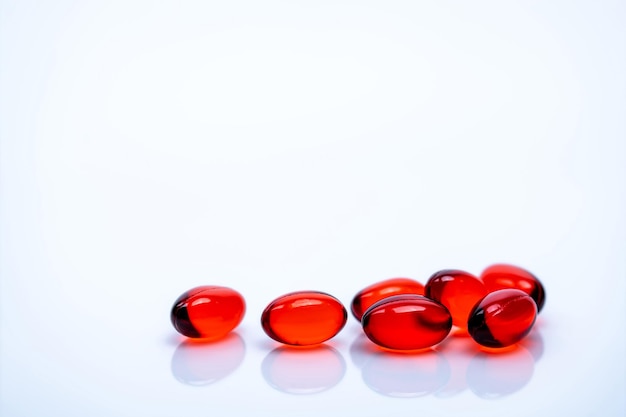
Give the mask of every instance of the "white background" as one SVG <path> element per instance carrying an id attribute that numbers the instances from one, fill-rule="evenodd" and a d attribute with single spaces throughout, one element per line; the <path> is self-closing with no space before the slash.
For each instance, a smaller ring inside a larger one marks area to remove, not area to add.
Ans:
<path id="1" fill-rule="evenodd" d="M 328 415 L 621 416 L 625 415 L 626 145 L 626 11 L 623 1 L 432 2 L 270 1 L 251 2 L 0 1 L 1 275 L 0 416 L 30 416 Z M 432 354 L 400 356 L 378 353 L 362 338 L 355 319 L 324 348 L 311 351 L 283 351 L 260 330 L 260 312 L 275 297 L 294 290 L 313 289 L 331 293 L 348 305 L 355 292 L 374 281 L 405 275 L 423 281 L 440 268 L 460 268 L 476 273 L 495 261 L 524 266 L 540 277 L 547 288 L 547 303 L 530 338 L 514 351 L 499 355 L 483 355 L 468 339 L 451 337 Z M 218 344 L 186 346 L 168 322 L 173 300 L 186 289 L 202 284 L 227 285 L 242 292 L 248 303 L 247 315 L 235 334 Z"/>

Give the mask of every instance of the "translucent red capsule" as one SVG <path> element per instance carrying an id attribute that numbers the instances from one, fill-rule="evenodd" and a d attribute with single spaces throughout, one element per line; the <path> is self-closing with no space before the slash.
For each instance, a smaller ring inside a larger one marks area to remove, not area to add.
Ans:
<path id="1" fill-rule="evenodd" d="M 201 338 L 209 340 L 215 340 L 223 337 L 240 324 L 244 316 L 246 307 L 243 296 L 231 288 L 219 286 L 200 286 L 183 293 L 175 302 L 171 311 L 171 321 L 177 331 L 190 338 Z"/>
<path id="2" fill-rule="evenodd" d="M 435 301 L 420 295 L 396 295 L 381 300 L 373 305 L 363 314 L 362 321 L 363 330 L 369 339 L 376 344 L 385 348 L 396 350 L 414 350 L 427 348 L 439 343 L 449 334 L 452 324 L 452 320 L 449 312 L 444 306 Z"/>
<path id="3" fill-rule="evenodd" d="M 505 264 L 494 264 L 485 269 L 482 273 L 480 277 L 488 291 L 491 292 L 496 290 L 509 288 L 522 290 L 526 293 L 536 302 L 539 313 L 542 309 L 545 302 L 545 291 L 544 287 L 538 278 L 527 270 L 513 265 Z"/>
<path id="4" fill-rule="evenodd" d="M 319 344 L 335 336 L 344 326 L 347 320 L 347 311 L 338 299 L 326 293 L 314 291 L 301 291 L 287 294 L 277 298 L 266 307 L 262 314 L 261 321 L 263 329 L 267 335 L 278 342 L 290 345 L 305 346 Z"/>
<path id="5" fill-rule="evenodd" d="M 487 294 L 487 290 L 482 282 L 475 276 L 467 272 L 459 270 L 441 270 L 430 277 L 425 286 L 425 296 L 434 300 L 444 305 L 449 311 L 452 317 L 453 324 L 458 327 L 463 329 L 467 329 L 467 321 L 470 312 L 477 302 Z"/>
<path id="6" fill-rule="evenodd" d="M 468 320 L 468 332 L 475 341 L 481 345 L 492 348 L 505 347 L 516 343 L 525 337 L 531 330 L 537 316 L 537 306 L 533 299 L 523 291 L 515 289 L 504 289 L 492 292 L 482 299 L 473 309 Z"/>
<path id="7" fill-rule="evenodd" d="M 415 280 L 408 278 L 392 278 L 378 282 L 367 287 L 358 292 L 354 297 L 351 304 L 351 312 L 356 319 L 360 321 L 364 313 L 370 306 L 384 298 L 395 295 L 408 294 L 424 295 L 424 285 Z"/>

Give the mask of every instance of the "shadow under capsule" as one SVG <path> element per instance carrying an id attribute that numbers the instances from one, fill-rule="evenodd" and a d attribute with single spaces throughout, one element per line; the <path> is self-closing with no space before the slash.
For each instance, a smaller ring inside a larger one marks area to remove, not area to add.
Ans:
<path id="1" fill-rule="evenodd" d="M 469 335 L 461 336 L 458 335 L 447 339 L 436 348 L 437 351 L 444 355 L 450 366 L 451 372 L 451 376 L 446 384 L 434 393 L 435 397 L 443 399 L 454 397 L 467 389 L 466 372 L 469 363 L 471 359 L 476 353 L 476 348 L 474 342 L 470 339 Z"/>
<path id="2" fill-rule="evenodd" d="M 467 383 L 471 391 L 479 397 L 487 399 L 496 399 L 504 397 L 521 390 L 533 377 L 535 360 L 531 352 L 522 345 L 518 344 L 502 352 L 493 352 L 481 351 L 474 355 L 468 364 L 466 374 Z"/>
<path id="3" fill-rule="evenodd" d="M 361 369 L 363 380 L 368 387 L 381 394 L 392 397 L 418 397 L 430 394 L 442 399 L 454 397 L 468 388 L 478 397 L 489 399 L 504 397 L 522 389 L 532 379 L 535 361 L 541 357 L 543 350 L 543 341 L 539 332 L 533 332 L 525 339 L 516 345 L 501 349 L 485 349 L 476 344 L 469 336 L 449 338 L 433 349 L 415 353 L 405 353 L 382 350 L 375 345 L 363 334 L 356 336 L 349 348 L 351 360 L 356 367 Z"/>
<path id="4" fill-rule="evenodd" d="M 378 350 L 377 352 L 369 353 L 370 358 L 362 365 L 362 379 L 369 388 L 376 392 L 386 396 L 403 398 L 424 396 L 436 392 L 448 382 L 451 372 L 448 362 L 443 354 L 433 350 L 429 350 L 416 353 L 397 353 L 389 351 Z"/>
<path id="5" fill-rule="evenodd" d="M 354 339 L 349 348 L 349 352 L 351 361 L 357 368 L 362 369 L 367 363 L 376 353 L 380 352 L 379 348 L 371 342 L 363 332 L 360 332 Z"/>
<path id="6" fill-rule="evenodd" d="M 544 344 L 542 336 L 540 331 L 535 328 L 522 340 L 519 344 L 528 350 L 533 357 L 535 362 L 539 361 L 543 355 L 544 349 Z"/>
<path id="7" fill-rule="evenodd" d="M 224 378 L 237 369 L 244 359 L 246 349 L 245 343 L 239 334 L 232 332 L 224 338 L 213 342 L 204 342 L 192 339 L 188 339 L 179 344 L 171 359 L 171 370 L 174 377 L 179 381 L 187 385 L 200 386 L 212 384 Z"/>
<path id="8" fill-rule="evenodd" d="M 342 380 L 346 370 L 346 364 L 342 355 L 335 349 L 327 345 L 319 345 L 314 347 L 300 348 L 285 346 L 278 347 L 269 352 L 264 359 L 261 366 L 262 375 L 268 384 L 275 389 L 285 393 L 299 395 L 314 394 L 328 390 L 335 386 Z"/>

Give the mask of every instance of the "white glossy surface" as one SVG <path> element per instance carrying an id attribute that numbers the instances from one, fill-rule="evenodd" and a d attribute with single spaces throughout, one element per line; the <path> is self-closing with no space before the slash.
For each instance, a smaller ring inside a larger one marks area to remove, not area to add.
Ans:
<path id="1" fill-rule="evenodd" d="M 1 275 L 0 416 L 346 415 L 623 416 L 625 411 L 625 302 L 626 55 L 625 10 L 622 2 L 383 2 L 263 2 L 3 1 L 0 5 Z M 451 338 L 430 355 L 400 356 L 371 351 L 354 319 L 325 348 L 304 352 L 281 349 L 262 333 L 258 317 L 267 303 L 282 293 L 309 288 L 329 292 L 348 304 L 353 294 L 370 283 L 398 275 L 423 280 L 440 268 L 461 268 L 476 273 L 492 262 L 514 262 L 538 274 L 547 288 L 547 302 L 535 332 L 520 349 L 498 356 L 481 354 L 465 339 Z M 245 294 L 249 313 L 236 333 L 215 345 L 186 345 L 169 324 L 170 305 L 181 292 L 200 284 L 228 285 Z"/>

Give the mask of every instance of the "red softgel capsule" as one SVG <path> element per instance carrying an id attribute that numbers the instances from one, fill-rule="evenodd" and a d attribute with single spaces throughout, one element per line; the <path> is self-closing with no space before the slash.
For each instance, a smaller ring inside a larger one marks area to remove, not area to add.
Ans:
<path id="1" fill-rule="evenodd" d="M 243 296 L 238 292 L 228 287 L 216 286 L 200 286 L 183 293 L 175 302 L 171 311 L 171 321 L 177 331 L 185 336 L 192 338 L 200 338 L 208 340 L 215 340 L 223 337 L 239 325 L 244 316 L 246 308 Z"/>
<path id="2" fill-rule="evenodd" d="M 469 314 L 478 301 L 484 297 L 488 292 L 483 283 L 476 276 L 464 271 L 451 269 L 438 271 L 430 277 L 425 286 L 425 296 L 434 300 L 444 305 L 449 311 L 452 317 L 453 325 L 466 330 Z"/>
<path id="3" fill-rule="evenodd" d="M 354 297 L 351 304 L 351 312 L 356 319 L 360 321 L 365 311 L 373 304 L 389 296 L 404 294 L 409 294 L 424 295 L 424 285 L 417 281 L 409 278 L 392 278 L 378 282 L 367 287 L 358 292 Z"/>
<path id="4" fill-rule="evenodd" d="M 339 300 L 326 293 L 314 291 L 300 291 L 287 294 L 277 298 L 268 305 L 263 312 L 261 318 L 262 328 L 269 337 L 283 344 L 298 346 L 307 346 L 319 344 L 335 336 L 344 326 L 347 320 L 347 311 Z"/>
<path id="5" fill-rule="evenodd" d="M 523 339 L 531 330 L 537 315 L 537 306 L 533 299 L 523 291 L 515 289 L 505 289 L 492 292 L 482 299 L 473 309 L 468 320 L 468 333 L 478 344 L 491 348 L 499 348 L 509 346 Z"/>
<path id="6" fill-rule="evenodd" d="M 539 313 L 542 309 L 545 302 L 545 291 L 544 287 L 538 278 L 527 270 L 513 265 L 505 264 L 494 264 L 485 269 L 482 273 L 480 277 L 489 292 L 501 289 L 519 289 L 526 293 L 536 302 Z"/>
<path id="7" fill-rule="evenodd" d="M 406 294 L 388 297 L 374 304 L 363 314 L 362 321 L 363 330 L 370 340 L 381 347 L 394 350 L 415 350 L 428 348 L 441 342 L 450 332 L 452 325 L 452 320 L 449 312 L 444 305 L 423 296 Z"/>

